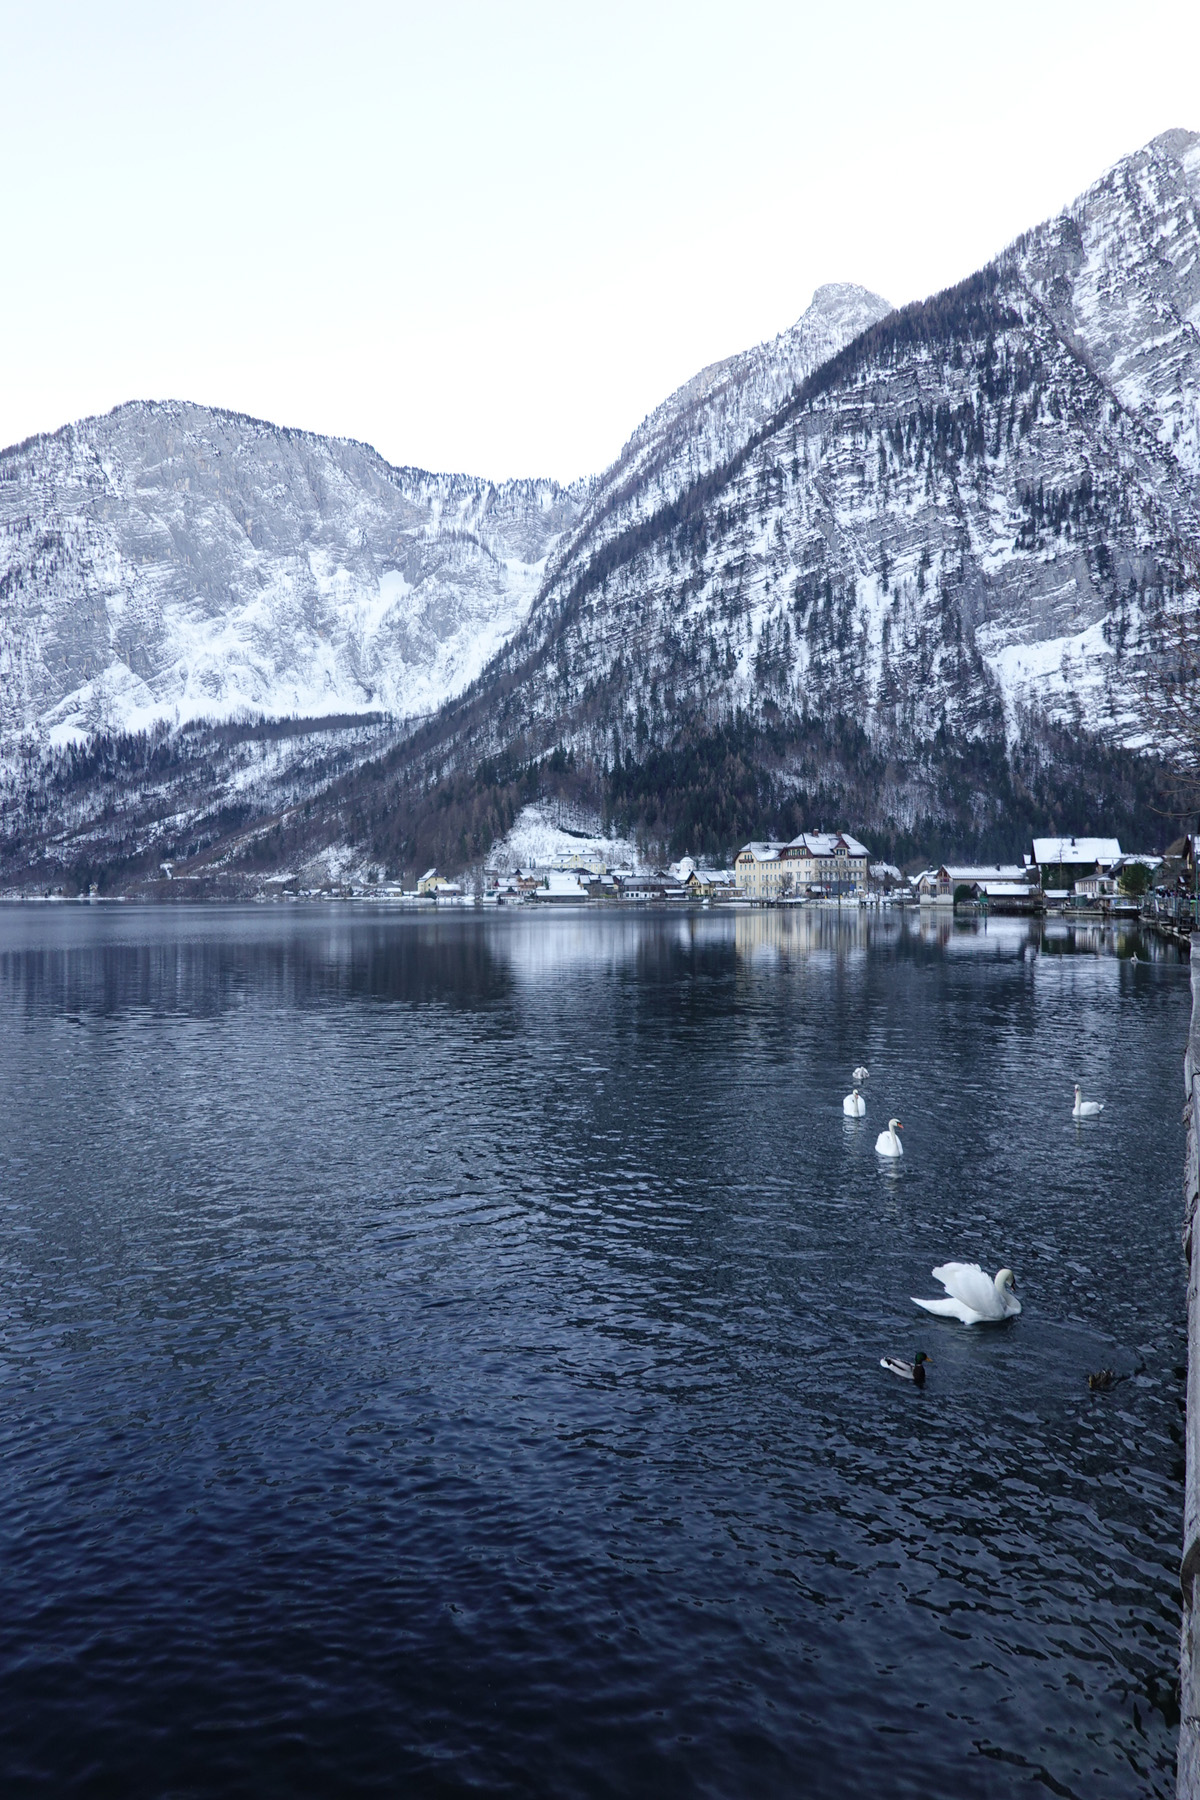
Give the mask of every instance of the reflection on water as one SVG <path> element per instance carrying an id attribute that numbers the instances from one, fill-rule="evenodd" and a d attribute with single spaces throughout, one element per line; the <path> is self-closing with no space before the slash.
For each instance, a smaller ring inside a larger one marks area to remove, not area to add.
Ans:
<path id="1" fill-rule="evenodd" d="M 0 909 L 0 1445 L 7 1479 L 0 1493 L 0 1769 L 9 1791 L 225 1794 L 386 1791 L 581 1794 L 1167 1795 L 1172 1789 L 1184 1286 L 1178 1246 L 1180 1061 L 1189 1002 L 1186 965 L 1167 947 L 1103 927 L 814 909 L 421 916 L 332 908 L 162 909 Z M 916 1316 L 909 1299 L 948 1255 L 1016 1267 L 1026 1311 L 991 1335 Z M 922 1394 L 881 1373 L 880 1354 L 934 1355 Z M 890 1113 L 906 1123 L 904 1162 L 882 1167 L 873 1140 Z M 869 1066 L 867 1118 L 847 1121 L 839 1104 L 856 1062 Z M 1070 1120 L 1073 1081 L 1107 1102 L 1102 1121 Z M 1089 1393 L 1086 1374 L 1105 1366 L 1120 1377 L 1109 1394 Z"/>

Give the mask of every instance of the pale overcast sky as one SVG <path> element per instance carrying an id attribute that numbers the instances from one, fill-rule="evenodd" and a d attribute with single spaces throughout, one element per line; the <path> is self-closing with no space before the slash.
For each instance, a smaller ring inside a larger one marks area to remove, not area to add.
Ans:
<path id="1" fill-rule="evenodd" d="M 649 408 L 703 365 L 789 326 L 825 280 L 857 280 L 899 304 L 966 275 L 1025 227 L 1058 210 L 1119 157 L 1171 126 L 1200 127 L 1200 4 L 1195 0 L 917 0 L 613 2 L 454 0 L 312 3 L 0 3 L 0 444 L 139 396 L 188 398 L 372 443 L 395 462 L 484 473 L 574 475 L 603 467 Z"/>

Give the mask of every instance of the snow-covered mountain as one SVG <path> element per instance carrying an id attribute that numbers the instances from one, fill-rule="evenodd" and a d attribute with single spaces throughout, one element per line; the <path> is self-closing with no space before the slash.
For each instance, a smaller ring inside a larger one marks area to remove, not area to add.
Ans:
<path id="1" fill-rule="evenodd" d="M 554 570 L 573 566 L 624 530 L 653 515 L 734 456 L 804 380 L 854 338 L 893 309 L 887 301 L 855 284 L 833 283 L 818 288 L 808 309 L 795 325 L 772 340 L 705 368 L 660 404 L 634 432 L 611 467 L 600 478 L 578 525 L 566 535 L 550 561 Z"/>
<path id="2" fill-rule="evenodd" d="M 1200 492 L 1200 136 L 1174 130 L 1116 166 L 1058 218 L 1029 233 L 959 287 L 875 321 L 822 364 L 718 462 L 705 422 L 690 486 L 661 481 L 657 457 L 640 464 L 635 439 L 615 506 L 606 476 L 580 526 L 565 540 L 527 622 L 468 699 L 446 709 L 446 732 L 461 732 L 464 755 L 557 745 L 597 767 L 663 750 L 741 717 L 779 733 L 779 722 L 851 721 L 892 767 L 890 804 L 898 817 L 937 816 L 939 775 L 915 770 L 938 737 L 1013 750 L 1033 719 L 1136 747 L 1145 743 L 1144 684 L 1164 609 L 1178 603 Z M 588 523 L 608 505 L 617 525 L 598 537 Z"/>
<path id="3" fill-rule="evenodd" d="M 550 481 L 490 481 L 391 467 L 365 445 L 277 427 L 233 414 L 174 403 L 134 403 L 0 453 L 0 737 L 32 728 L 84 731 L 141 729 L 158 720 L 219 719 L 242 713 L 314 716 L 382 711 L 405 716 L 429 711 L 468 682 L 523 620 L 540 584 L 549 550 L 581 514 L 591 483 L 564 488 Z"/>
<path id="4" fill-rule="evenodd" d="M 715 850 L 765 827 L 851 817 L 876 842 L 1004 847 L 1028 825 L 1138 827 L 1149 795 L 1145 695 L 1161 650 L 1163 614 L 1192 603 L 1200 521 L 1200 136 L 1173 130 L 1118 164 L 1060 216 L 1032 230 L 958 287 L 895 312 L 862 288 L 826 287 L 791 332 L 697 375 L 640 425 L 612 468 L 591 485 L 487 484 L 389 469 L 368 451 L 185 408 L 133 408 L 0 457 L 0 617 L 13 720 L 88 720 L 94 684 L 144 683 L 153 705 L 204 711 L 207 692 L 289 712 L 415 711 L 449 695 L 420 726 L 341 753 L 327 732 L 302 782 L 273 750 L 270 783 L 256 789 L 248 740 L 226 766 L 256 866 L 334 839 L 368 845 L 382 865 L 479 858 L 541 792 L 688 848 Z M 14 838 L 61 862 L 84 824 L 87 769 L 81 762 L 32 773 L 9 808 Z M 120 854 L 129 865 L 190 828 L 148 763 Z M 203 854 L 243 855 L 221 836 L 228 806 L 205 827 Z M 101 851 L 113 800 L 88 812 L 89 856 Z M 275 837 L 254 821 L 276 807 Z"/>

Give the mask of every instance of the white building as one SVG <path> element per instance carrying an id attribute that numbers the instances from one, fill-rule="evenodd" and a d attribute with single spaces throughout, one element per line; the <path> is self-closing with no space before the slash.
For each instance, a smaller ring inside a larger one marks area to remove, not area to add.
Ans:
<path id="1" fill-rule="evenodd" d="M 790 841 L 781 851 L 781 861 L 792 871 L 797 891 L 841 896 L 865 894 L 868 886 L 869 854 L 865 846 L 849 834 L 839 833 L 805 833 Z"/>
<path id="2" fill-rule="evenodd" d="M 1004 899 L 1016 898 L 1016 889 L 1024 895 L 1037 886 L 1032 871 L 1022 865 L 941 865 L 935 870 L 925 871 L 918 880 L 918 892 L 922 903 L 953 905 L 956 892 L 962 887 L 987 893 L 990 888 L 1010 890 L 1004 894 Z"/>
<path id="3" fill-rule="evenodd" d="M 1076 882 L 1095 874 L 1108 874 L 1123 855 L 1117 838 L 1060 836 L 1033 839 L 1033 863 L 1039 873 L 1041 886 L 1047 890 L 1072 890 Z"/>

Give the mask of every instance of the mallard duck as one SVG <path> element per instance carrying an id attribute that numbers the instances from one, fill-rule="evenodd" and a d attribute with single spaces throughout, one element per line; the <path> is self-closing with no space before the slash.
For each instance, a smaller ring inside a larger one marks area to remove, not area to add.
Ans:
<path id="1" fill-rule="evenodd" d="M 881 1367 L 900 1378 L 911 1381 L 920 1387 L 925 1381 L 925 1367 L 932 1359 L 922 1351 L 917 1353 L 911 1364 L 901 1359 L 889 1357 L 881 1359 Z"/>
<path id="2" fill-rule="evenodd" d="M 1114 1372 L 1110 1369 L 1106 1368 L 1095 1372 L 1089 1373 L 1087 1378 L 1089 1389 L 1096 1391 L 1106 1390 L 1112 1386 L 1115 1379 Z"/>

